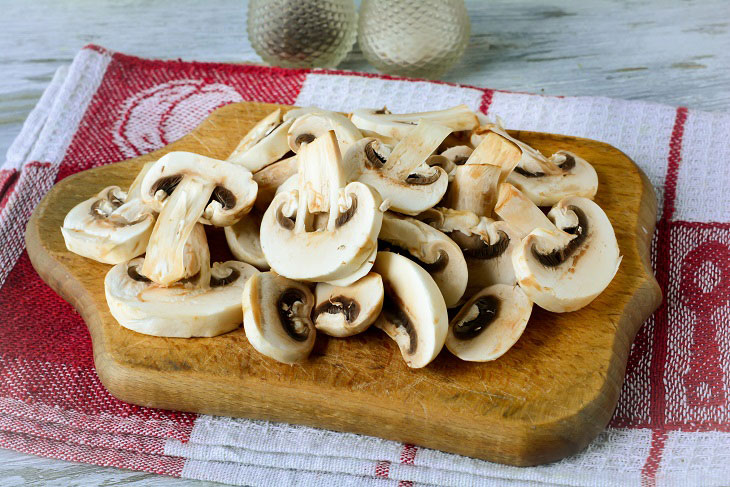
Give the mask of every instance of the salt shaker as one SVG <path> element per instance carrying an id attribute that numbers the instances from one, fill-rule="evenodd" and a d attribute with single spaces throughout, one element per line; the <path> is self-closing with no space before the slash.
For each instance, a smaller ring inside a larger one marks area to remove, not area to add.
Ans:
<path id="1" fill-rule="evenodd" d="M 470 31 L 470 22 L 463 0 L 363 0 L 360 12 L 358 42 L 367 60 L 378 69 L 387 73 L 407 76 L 428 77 L 436 77 L 444 73 L 460 59 L 468 42 Z"/>
<path id="2" fill-rule="evenodd" d="M 269 64 L 293 68 L 322 67 L 335 67 L 351 49 L 356 37 L 357 14 L 353 0 L 249 0 L 247 27 L 249 39 L 255 51 Z"/>

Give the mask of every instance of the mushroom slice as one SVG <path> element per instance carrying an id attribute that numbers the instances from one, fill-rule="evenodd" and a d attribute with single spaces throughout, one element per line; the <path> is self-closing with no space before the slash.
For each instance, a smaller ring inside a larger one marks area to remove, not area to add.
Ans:
<path id="1" fill-rule="evenodd" d="M 412 368 L 423 368 L 436 357 L 443 347 L 448 329 L 448 318 L 446 305 L 437 285 L 424 269 L 406 257 L 390 252 L 379 252 L 373 270 L 382 277 L 385 293 L 382 311 L 374 325 L 382 330 L 396 342 L 407 365 Z"/>
<path id="2" fill-rule="evenodd" d="M 519 246 L 520 236 L 507 222 L 494 220 L 484 217 L 480 218 L 470 212 L 439 208 L 432 210 L 433 215 L 427 216 L 425 221 L 435 228 L 443 232 L 458 245 L 464 256 L 468 270 L 468 283 L 465 295 L 469 296 L 473 290 L 479 290 L 487 286 L 499 283 L 512 285 L 516 283 L 511 257 L 513 250 Z"/>
<path id="3" fill-rule="evenodd" d="M 429 273 L 439 288 L 447 307 L 451 307 L 457 304 L 466 289 L 468 276 L 467 265 L 463 255 L 457 244 L 440 231 L 416 219 L 397 215 L 387 211 L 383 217 L 383 221 L 379 237 L 379 250 L 387 250 L 407 257 L 419 264 Z"/>
<path id="4" fill-rule="evenodd" d="M 138 198 L 127 201 L 127 194 L 115 185 L 104 189 L 95 196 L 76 205 L 65 217 L 61 230 L 67 249 L 82 256 L 107 264 L 116 264 L 127 261 L 144 253 L 155 221 L 153 214 Z"/>
<path id="5" fill-rule="evenodd" d="M 469 158 L 473 151 L 471 147 L 464 145 L 459 145 L 447 149 L 439 154 L 444 157 L 445 157 L 454 164 L 458 166 L 464 164 Z"/>
<path id="6" fill-rule="evenodd" d="M 297 156 L 299 162 L 298 189 L 277 194 L 264 215 L 261 227 L 261 243 L 264 254 L 272 269 L 281 275 L 292 279 L 317 282 L 334 281 L 351 275 L 358 270 L 364 271 L 363 266 L 377 245 L 377 238 L 382 221 L 381 200 L 378 194 L 365 184 L 358 182 L 346 183 L 343 172 L 341 158 L 334 132 L 330 132 L 303 146 Z"/>
<path id="7" fill-rule="evenodd" d="M 558 175 L 563 171 L 540 152 L 527 144 L 512 137 L 500 126 L 493 124 L 488 124 L 473 132 L 471 141 L 476 147 L 471 157 L 476 160 L 493 165 L 499 165 L 502 169 L 502 181 L 514 170 L 551 175 Z"/>
<path id="8" fill-rule="evenodd" d="M 484 362 L 495 360 L 508 351 L 517 341 L 524 331 L 532 311 L 532 303 L 525 293 L 516 285 L 495 284 L 482 290 L 470 298 L 451 321 L 445 344 L 449 351 L 464 361 Z"/>
<path id="9" fill-rule="evenodd" d="M 579 196 L 593 199 L 597 191 L 598 181 L 596 170 L 587 161 L 568 151 L 559 151 L 550 157 L 550 162 L 560 169 L 560 174 L 546 174 L 542 172 L 529 172 L 518 166 L 510 173 L 506 180 L 522 191 L 525 195 L 537 205 L 542 206 L 552 206 L 562 199 L 569 196 Z"/>
<path id="10" fill-rule="evenodd" d="M 617 271 L 621 260 L 619 249 L 611 222 L 601 208 L 591 200 L 583 197 L 567 197 L 552 208 L 548 215 L 558 228 L 551 229 L 538 228 L 525 237 L 512 255 L 513 264 L 518 282 L 528 296 L 539 306 L 552 312 L 565 312 L 574 311 L 587 305 L 609 285 Z M 566 245 L 563 233 L 573 237 Z"/>
<path id="11" fill-rule="evenodd" d="M 257 171 L 283 158 L 290 150 L 287 141 L 288 130 L 294 121 L 294 117 L 287 120 L 282 120 L 281 109 L 276 109 L 257 123 L 240 142 L 227 159 L 230 162 L 240 165 L 253 172 Z"/>
<path id="12" fill-rule="evenodd" d="M 453 180 L 448 188 L 445 198 L 447 207 L 457 210 L 472 212 L 479 216 L 492 216 L 498 194 L 498 189 L 501 171 L 500 167 L 486 164 L 472 164 L 468 162 L 456 167 Z"/>
<path id="13" fill-rule="evenodd" d="M 139 258 L 114 266 L 107 274 L 105 280 L 105 294 L 112 315 L 124 327 L 143 334 L 170 337 L 207 337 L 219 335 L 237 328 L 242 321 L 241 294 L 246 280 L 258 272 L 255 268 L 242 262 L 232 261 L 210 265 L 207 243 L 202 225 L 198 224 L 186 245 L 187 259 L 196 259 L 197 274 L 191 278 L 180 281 L 169 287 L 163 287 L 149 280 L 140 273 L 144 258 Z"/>
<path id="14" fill-rule="evenodd" d="M 246 284 L 243 290 L 242 306 L 244 327 L 247 339 L 258 352 L 280 362 L 291 364 L 306 360 L 312 349 L 317 335 L 309 315 L 316 300 L 306 285 L 280 276 L 273 271 L 255 274 Z"/>
<path id="15" fill-rule="evenodd" d="M 253 180 L 257 183 L 258 187 L 257 197 L 255 203 L 255 207 L 263 212 L 267 209 L 274 197 L 278 188 L 291 177 L 296 175 L 298 169 L 296 156 L 292 156 L 273 163 L 254 173 Z"/>
<path id="16" fill-rule="evenodd" d="M 479 122 L 475 114 L 467 106 L 462 104 L 445 110 L 399 114 L 392 114 L 386 108 L 380 109 L 356 109 L 351 115 L 352 122 L 360 129 L 375 132 L 384 136 L 393 138 L 398 140 L 404 138 L 420 120 L 447 126 L 453 131 L 472 130 L 478 127 Z"/>
<path id="17" fill-rule="evenodd" d="M 359 174 L 356 180 L 374 187 L 384 199 L 389 200 L 391 209 L 406 214 L 415 215 L 437 204 L 443 196 L 448 186 L 448 174 L 438 166 L 429 166 L 427 160 L 451 129 L 445 126 L 422 121 L 390 151 L 376 139 L 361 139 L 348 152 L 345 158 L 345 165 L 349 168 L 358 168 Z"/>
<path id="18" fill-rule="evenodd" d="M 320 110 L 305 114 L 297 118 L 291 126 L 288 132 L 288 144 L 293 152 L 298 153 L 302 143 L 311 143 L 315 138 L 334 130 L 341 153 L 344 154 L 355 142 L 363 137 L 362 133 L 348 118 L 341 114 L 334 112 L 324 110 Z"/>
<path id="19" fill-rule="evenodd" d="M 509 183 L 502 183 L 499 188 L 498 199 L 494 211 L 501 219 L 509 223 L 521 239 L 535 229 L 540 228 L 551 229 L 555 228 L 553 224 L 537 206 L 519 190 Z M 566 236 L 565 244 L 574 236 Z"/>
<path id="20" fill-rule="evenodd" d="M 371 272 L 348 286 L 341 287 L 323 283 L 318 283 L 315 290 L 316 305 L 313 311 L 312 318 L 316 329 L 328 335 L 336 337 L 348 337 L 365 331 L 375 320 L 381 312 L 384 297 L 383 284 L 381 276 Z"/>
<path id="21" fill-rule="evenodd" d="M 260 228 L 263 215 L 260 211 L 254 209 L 236 223 L 231 226 L 224 227 L 225 238 L 232 253 L 238 260 L 245 262 L 254 266 L 261 270 L 268 270 L 269 266 L 263 253 L 260 241 Z"/>
<path id="22" fill-rule="evenodd" d="M 160 212 L 149 240 L 145 261 L 141 273 L 158 284 L 169 285 L 185 276 L 182 257 L 184 245 L 197 221 L 218 226 L 232 225 L 252 208 L 257 192 L 257 186 L 248 170 L 238 165 L 187 152 L 171 152 L 162 157 L 150 168 L 141 185 L 141 195 L 143 202 Z"/>

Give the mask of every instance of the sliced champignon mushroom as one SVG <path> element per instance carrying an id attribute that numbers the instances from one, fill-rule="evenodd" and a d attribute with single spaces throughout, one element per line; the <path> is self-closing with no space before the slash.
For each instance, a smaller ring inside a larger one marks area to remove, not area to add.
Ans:
<path id="1" fill-rule="evenodd" d="M 376 246 L 382 220 L 380 196 L 369 187 L 359 182 L 346 183 L 343 172 L 341 158 L 334 132 L 330 131 L 302 147 L 297 157 L 299 162 L 298 189 L 277 194 L 264 215 L 261 227 L 261 243 L 264 254 L 272 269 L 281 275 L 292 279 L 317 282 L 338 280 L 350 276 L 358 270 L 368 272 L 363 268 Z"/>
<path id="2" fill-rule="evenodd" d="M 263 212 L 267 209 L 274 197 L 278 188 L 287 180 L 296 174 L 298 169 L 296 156 L 292 156 L 273 163 L 258 171 L 253 174 L 253 180 L 257 183 L 258 187 L 257 197 L 254 205 L 258 209 Z"/>
<path id="3" fill-rule="evenodd" d="M 151 281 L 140 272 L 144 258 L 139 258 L 114 266 L 107 274 L 105 280 L 105 292 L 110 311 L 121 326 L 143 334 L 170 337 L 209 337 L 219 335 L 237 328 L 242 321 L 241 294 L 246 280 L 258 272 L 255 268 L 242 262 L 232 261 L 210 265 L 210 258 L 203 226 L 198 223 L 186 245 L 187 260 L 195 260 L 195 265 L 188 263 L 189 267 L 198 269 L 195 275 L 169 286 L 161 286 Z"/>
<path id="4" fill-rule="evenodd" d="M 304 284 L 282 277 L 273 272 L 257 273 L 246 283 L 242 296 L 243 322 L 247 339 L 258 352 L 280 362 L 291 364 L 303 361 L 309 356 L 315 342 L 316 332 L 310 316 L 315 300 L 309 288 Z"/>
<path id="5" fill-rule="evenodd" d="M 519 190 L 509 183 L 502 183 L 499 188 L 498 199 L 495 208 L 495 213 L 503 220 L 509 223 L 521 239 L 532 231 L 537 228 L 554 229 L 554 225 L 536 205 Z M 573 238 L 571 235 L 564 243 Z"/>
<path id="6" fill-rule="evenodd" d="M 282 120 L 282 109 L 276 109 L 257 123 L 240 142 L 227 159 L 230 162 L 243 166 L 251 172 L 255 172 L 283 158 L 290 150 L 287 141 L 288 131 L 295 119 Z"/>
<path id="7" fill-rule="evenodd" d="M 382 279 L 380 275 L 371 272 L 348 286 L 343 287 L 335 286 L 325 283 L 318 283 L 315 290 L 316 304 L 312 313 L 312 319 L 317 330 L 331 336 L 338 337 L 348 337 L 365 331 L 375 320 L 381 312 L 384 294 Z"/>
<path id="8" fill-rule="evenodd" d="M 458 245 L 464 256 L 468 270 L 468 282 L 465 297 L 485 287 L 499 283 L 512 285 L 516 283 L 511 257 L 512 251 L 519 246 L 520 240 L 519 236 L 507 222 L 494 220 L 484 217 L 480 218 L 471 212 L 451 210 L 443 208 L 433 209 L 433 213 L 440 213 L 439 217 L 429 217 L 429 224 L 445 233 L 449 237 Z"/>
<path id="9" fill-rule="evenodd" d="M 426 270 L 438 286 L 447 307 L 455 306 L 463 295 L 467 285 L 468 276 L 467 265 L 463 255 L 457 244 L 440 231 L 416 219 L 402 216 L 387 211 L 383 217 L 383 221 L 379 237 L 379 248 L 402 255 L 414 261 Z"/>
<path id="10" fill-rule="evenodd" d="M 288 142 L 289 146 L 293 152 L 298 153 L 302 144 L 311 142 L 316 138 L 332 130 L 334 131 L 338 142 L 341 154 L 345 154 L 346 152 L 355 142 L 363 137 L 360 131 L 348 118 L 341 114 L 334 112 L 323 110 L 319 110 L 301 116 L 297 118 L 288 131 Z"/>
<path id="11" fill-rule="evenodd" d="M 160 212 L 149 240 L 144 263 L 141 273 L 158 284 L 168 285 L 185 277 L 182 257 L 184 244 L 197 221 L 218 226 L 227 226 L 236 222 L 252 208 L 257 192 L 257 186 L 248 170 L 238 165 L 187 152 L 171 152 L 162 157 L 150 168 L 141 185 L 141 195 L 143 202 Z"/>
<path id="12" fill-rule="evenodd" d="M 236 223 L 230 226 L 224 228 L 225 237 L 232 254 L 239 260 L 245 262 L 254 266 L 260 270 L 268 270 L 269 266 L 263 253 L 260 241 L 260 229 L 263 213 L 254 209 Z"/>
<path id="13" fill-rule="evenodd" d="M 601 208 L 590 199 L 579 197 L 567 197 L 552 208 L 548 215 L 557 227 L 552 229 L 538 228 L 525 237 L 512 255 L 513 264 L 518 282 L 527 295 L 539 306 L 552 312 L 565 312 L 574 311 L 587 305 L 609 285 L 617 271 L 621 261 L 619 249 L 611 222 Z M 572 237 L 566 244 L 565 234 Z"/>
<path id="14" fill-rule="evenodd" d="M 422 121 L 390 151 L 376 139 L 361 139 L 349 150 L 345 157 L 345 166 L 352 169 L 348 172 L 355 173 L 357 180 L 375 188 L 385 200 L 389 200 L 392 209 L 404 214 L 415 215 L 433 206 L 441 200 L 448 186 L 448 176 L 444 170 L 437 166 L 429 166 L 427 161 L 441 141 L 451 130 L 447 127 Z"/>
<path id="15" fill-rule="evenodd" d="M 479 216 L 491 217 L 496 203 L 501 171 L 500 167 L 486 164 L 472 164 L 468 162 L 456 167 L 453 180 L 448 188 L 445 198 L 446 206 L 456 210 L 469 211 Z"/>
<path id="16" fill-rule="evenodd" d="M 546 158 L 542 153 L 509 135 L 504 129 L 497 125 L 490 124 L 474 131 L 471 138 L 472 144 L 475 144 L 475 150 L 471 157 L 484 163 L 502 166 L 502 181 L 514 170 L 552 175 L 558 175 L 563 171 Z"/>
<path id="17" fill-rule="evenodd" d="M 446 126 L 453 131 L 472 130 L 478 127 L 479 123 L 475 114 L 465 105 L 459 105 L 448 109 L 435 111 L 399 114 L 392 114 L 385 108 L 377 110 L 373 109 L 356 109 L 351 115 L 351 120 L 359 129 L 370 131 L 399 140 L 405 137 L 414 127 L 421 120 Z"/>
<path id="18" fill-rule="evenodd" d="M 127 261 L 144 253 L 155 221 L 154 213 L 137 198 L 128 200 L 126 193 L 116 186 L 111 186 L 104 189 L 95 196 L 76 205 L 65 217 L 61 230 L 67 249 L 82 256 L 107 264 L 116 264 Z"/>
<path id="19" fill-rule="evenodd" d="M 484 362 L 495 360 L 508 351 L 518 340 L 524 331 L 532 311 L 532 303 L 520 287 L 515 285 L 495 284 L 482 290 L 470 298 L 451 321 L 445 344 L 449 351 L 464 361 Z"/>
<path id="20" fill-rule="evenodd" d="M 377 245 L 363 262 L 360 267 L 356 269 L 349 275 L 336 279 L 330 279 L 324 282 L 331 285 L 341 287 L 349 286 L 369 273 L 376 258 L 378 250 Z"/>
<path id="21" fill-rule="evenodd" d="M 412 368 L 421 368 L 433 361 L 443 347 L 448 329 L 448 318 L 446 305 L 437 285 L 424 269 L 406 257 L 390 252 L 379 252 L 373 270 L 382 277 L 385 293 L 382 311 L 374 325 L 382 330 L 396 342 L 407 365 Z"/>
<path id="22" fill-rule="evenodd" d="M 583 159 L 568 151 L 560 151 L 550 157 L 549 161 L 561 170 L 559 174 L 546 174 L 542 172 L 535 173 L 523 170 L 519 165 L 509 175 L 506 180 L 518 188 L 531 200 L 538 206 L 552 206 L 562 199 L 569 196 L 579 196 L 591 199 L 595 196 L 598 186 L 597 174 L 593 166 Z"/>
<path id="23" fill-rule="evenodd" d="M 444 157 L 445 157 L 455 165 L 459 166 L 465 163 L 469 158 L 473 151 L 471 147 L 464 145 L 460 145 L 458 146 L 454 146 L 447 149 L 439 154 Z"/>
<path id="24" fill-rule="evenodd" d="M 125 194 L 117 185 L 105 188 L 95 196 L 78 204 L 66 216 L 61 230 L 67 249 L 81 256 L 112 265 L 127 261 L 144 253 L 155 221 L 154 212 L 140 201 L 141 182 L 151 167 L 153 162 L 148 162 L 143 166 Z"/>

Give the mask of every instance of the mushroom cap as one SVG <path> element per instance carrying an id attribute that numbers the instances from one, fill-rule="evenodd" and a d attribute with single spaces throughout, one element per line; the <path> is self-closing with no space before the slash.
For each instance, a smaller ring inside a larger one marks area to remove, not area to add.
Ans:
<path id="1" fill-rule="evenodd" d="M 137 199 L 127 201 L 127 196 L 118 186 L 110 186 L 100 191 L 97 195 L 82 202 L 73 207 L 66 216 L 61 230 L 67 249 L 77 254 L 104 263 L 112 265 L 127 261 L 144 253 L 156 218 L 150 210 Z"/>
<path id="2" fill-rule="evenodd" d="M 467 361 L 483 362 L 497 359 L 509 350 L 521 336 L 528 322 L 532 309 L 532 303 L 525 293 L 516 285 L 496 284 L 485 288 L 470 298 L 451 321 L 445 344 L 449 351 L 461 359 Z"/>
<path id="3" fill-rule="evenodd" d="M 331 285 L 341 287 L 349 286 L 369 273 L 376 259 L 378 249 L 376 245 L 370 254 L 363 262 L 361 266 L 348 275 L 337 279 L 330 279 L 324 282 Z M 360 256 L 356 257 L 359 261 Z"/>
<path id="4" fill-rule="evenodd" d="M 298 153 L 302 143 L 307 143 L 312 141 L 316 138 L 332 130 L 334 131 L 342 154 L 344 154 L 355 142 L 363 137 L 359 129 L 346 117 L 339 113 L 323 110 L 317 110 L 300 116 L 295 120 L 289 129 L 288 134 L 288 144 L 293 152 Z"/>
<path id="5" fill-rule="evenodd" d="M 262 212 L 266 210 L 273 199 L 279 187 L 286 181 L 297 174 L 298 167 L 296 156 L 292 156 L 273 163 L 254 173 L 252 177 L 258 186 L 257 197 L 254 205 Z"/>
<path id="6" fill-rule="evenodd" d="M 279 160 L 290 151 L 287 141 L 288 131 L 294 120 L 293 116 L 287 119 L 286 114 L 282 121 L 281 109 L 277 109 L 262 119 L 247 133 L 227 159 L 228 161 L 244 167 L 250 171 L 255 172 Z"/>
<path id="7" fill-rule="evenodd" d="M 445 157 L 454 164 L 458 166 L 464 164 L 468 160 L 474 150 L 470 147 L 465 145 L 456 146 L 450 147 L 441 153 L 440 155 Z"/>
<path id="8" fill-rule="evenodd" d="M 410 215 L 415 215 L 437 204 L 442 198 L 448 188 L 448 174 L 440 167 L 427 165 L 424 158 L 424 165 L 411 173 L 419 177 L 399 179 L 383 169 L 374 153 L 388 153 L 387 149 L 380 149 L 381 144 L 376 138 L 366 138 L 360 140 L 353 145 L 344 157 L 345 168 L 359 167 L 359 174 L 357 180 L 375 188 L 384 200 L 389 200 L 391 210 Z M 356 172 L 351 169 L 347 172 Z"/>
<path id="9" fill-rule="evenodd" d="M 280 362 L 291 364 L 305 360 L 312 350 L 317 335 L 309 315 L 316 300 L 306 285 L 280 276 L 273 272 L 257 273 L 246 283 L 239 306 L 243 311 L 243 321 L 247 339 L 258 352 Z"/>
<path id="10" fill-rule="evenodd" d="M 272 269 L 281 275 L 293 279 L 309 281 L 327 281 L 339 279 L 351 275 L 364 264 L 368 257 L 377 246 L 377 238 L 382 220 L 382 213 L 379 209 L 381 199 L 370 187 L 358 182 L 347 184 L 343 191 L 344 199 L 351 202 L 349 208 L 340 212 L 339 222 L 332 231 L 325 230 L 297 233 L 293 231 L 295 213 L 286 210 L 297 207 L 298 191 L 278 193 L 263 216 L 260 236 L 263 252 Z"/>
<path id="11" fill-rule="evenodd" d="M 250 265 L 235 261 L 214 264 L 210 272 L 210 282 L 207 286 L 179 283 L 170 287 L 163 287 L 149 281 L 137 272 L 141 267 L 143 258 L 138 258 L 129 262 L 118 264 L 107 273 L 105 280 L 105 294 L 111 313 L 121 326 L 143 334 L 168 337 L 213 337 L 237 328 L 242 320 L 241 295 L 245 282 L 258 271 Z"/>
<path id="12" fill-rule="evenodd" d="M 331 336 L 338 337 L 346 337 L 360 333 L 368 328 L 376 319 L 381 312 L 384 296 L 382 277 L 372 271 L 347 287 L 334 286 L 326 283 L 317 283 L 315 290 L 316 304 L 312 313 L 312 319 L 317 330 Z"/>
<path id="13" fill-rule="evenodd" d="M 385 212 L 379 238 L 381 242 L 381 250 L 388 250 L 405 256 L 415 261 L 427 271 L 438 286 L 447 307 L 455 306 L 463 295 L 467 285 L 468 275 L 467 265 L 459 246 L 445 234 L 421 221 L 389 212 Z"/>
<path id="14" fill-rule="evenodd" d="M 485 217 L 474 227 L 455 230 L 447 234 L 459 247 L 464 255 L 469 275 L 467 289 L 480 289 L 498 283 L 512 285 L 516 284 L 516 279 L 512 263 L 512 253 L 520 245 L 520 235 L 505 221 L 494 221 Z"/>
<path id="15" fill-rule="evenodd" d="M 423 368 L 436 357 L 443 347 L 448 329 L 448 318 L 446 305 L 437 285 L 424 269 L 406 257 L 390 252 L 379 252 L 373 270 L 382 276 L 385 293 L 383 308 L 375 324 L 396 342 L 407 365 L 412 368 Z"/>
<path id="16" fill-rule="evenodd" d="M 462 104 L 448 109 L 434 111 L 397 114 L 393 114 L 385 109 L 357 109 L 353 111 L 350 118 L 359 129 L 375 132 L 384 136 L 396 139 L 402 139 L 411 131 L 419 120 L 438 123 L 449 127 L 454 131 L 471 130 L 477 128 L 479 124 L 477 117 L 467 106 Z"/>
<path id="17" fill-rule="evenodd" d="M 230 250 L 237 259 L 252 265 L 256 267 L 260 270 L 268 270 L 269 266 L 263 253 L 260 241 L 260 227 L 263 214 L 257 210 L 254 209 L 236 223 L 230 226 L 224 228 L 225 236 Z"/>
<path id="18" fill-rule="evenodd" d="M 188 152 L 176 151 L 164 155 L 153 165 L 143 179 L 141 187 L 142 201 L 160 213 L 170 197 L 161 200 L 155 197 L 158 191 L 164 191 L 169 196 L 183 178 L 194 178 L 203 184 L 212 185 L 212 195 L 206 195 L 212 199 L 206 206 L 201 222 L 218 226 L 227 226 L 237 221 L 250 210 L 256 198 L 258 185 L 252 179 L 252 174 L 248 169 L 233 163 L 219 160 Z"/>
<path id="19" fill-rule="evenodd" d="M 516 187 L 538 206 L 552 206 L 562 199 L 569 196 L 579 196 L 593 199 L 597 191 L 598 181 L 596 170 L 587 161 L 568 151 L 560 151 L 550 157 L 550 161 L 556 165 L 562 171 L 558 174 L 545 174 L 541 172 L 533 173 L 525 171 L 518 167 L 509 174 L 506 181 Z"/>
<path id="20" fill-rule="evenodd" d="M 535 229 L 524 238 L 512 255 L 513 264 L 518 282 L 527 295 L 539 306 L 552 312 L 563 312 L 574 311 L 587 305 L 609 285 L 617 271 L 621 260 L 619 249 L 611 222 L 601 208 L 589 199 L 581 197 L 569 197 L 562 200 L 550 210 L 548 216 L 560 230 Z M 576 235 L 566 245 L 563 234 Z"/>

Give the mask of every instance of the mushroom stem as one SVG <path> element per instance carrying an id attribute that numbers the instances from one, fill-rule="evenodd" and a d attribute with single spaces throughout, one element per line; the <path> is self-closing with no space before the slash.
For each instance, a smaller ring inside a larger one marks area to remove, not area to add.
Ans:
<path id="1" fill-rule="evenodd" d="M 471 130 L 476 128 L 479 124 L 478 117 L 464 104 L 447 109 L 435 111 L 400 114 L 393 114 L 384 109 L 380 110 L 362 109 L 353 111 L 351 118 L 354 124 L 362 130 L 372 131 L 390 137 L 400 139 L 407 135 L 420 120 L 445 125 L 453 131 Z"/>
<path id="2" fill-rule="evenodd" d="M 407 134 L 394 148 L 382 168 L 383 172 L 391 172 L 396 180 L 404 180 L 434 152 L 452 129 L 446 126 L 421 120 L 416 127 Z"/>
<path id="3" fill-rule="evenodd" d="M 495 213 L 503 220 L 510 224 L 513 229 L 517 231 L 522 238 L 534 230 L 540 228 L 564 234 L 563 239 L 566 243 L 575 237 L 558 229 L 536 205 L 514 186 L 508 183 L 501 183 L 499 190 L 499 194 L 495 209 Z"/>
<path id="4" fill-rule="evenodd" d="M 454 178 L 446 194 L 446 206 L 456 210 L 469 211 L 477 215 L 491 217 L 496 203 L 501 171 L 499 166 L 483 164 L 472 164 L 468 163 L 456 167 Z"/>
<path id="5" fill-rule="evenodd" d="M 344 187 L 346 183 L 341 162 L 341 156 L 335 134 L 332 130 L 311 143 L 302 145 L 298 154 L 299 174 L 299 201 L 294 231 L 299 233 L 311 230 L 310 226 L 317 223 L 313 220 L 320 214 L 327 216 L 326 227 L 329 231 L 333 230 L 338 216 L 340 189 Z"/>
<path id="6" fill-rule="evenodd" d="M 215 187 L 215 183 L 193 176 L 182 178 L 164 206 L 157 219 L 151 235 L 141 273 L 151 280 L 163 286 L 167 286 L 187 276 L 184 261 L 184 247 L 198 219 L 203 215 L 210 197 Z"/>
<path id="7" fill-rule="evenodd" d="M 522 154 L 519 148 L 513 143 L 501 136 L 495 133 L 490 131 L 484 137 L 471 154 L 465 164 L 487 164 L 499 167 L 501 169 L 499 182 L 503 182 L 520 161 Z"/>

